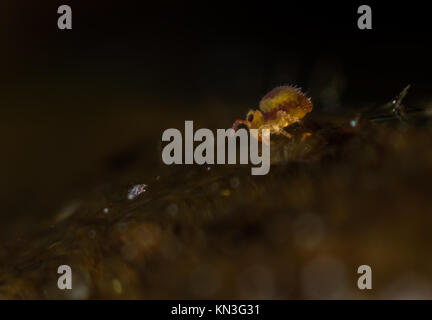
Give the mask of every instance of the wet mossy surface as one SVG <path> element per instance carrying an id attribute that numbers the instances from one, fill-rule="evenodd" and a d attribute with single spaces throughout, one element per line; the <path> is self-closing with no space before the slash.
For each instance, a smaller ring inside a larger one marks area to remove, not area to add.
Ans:
<path id="1" fill-rule="evenodd" d="M 281 136 L 272 137 L 270 174 L 252 177 L 249 166 L 187 166 L 143 168 L 135 166 L 124 170 L 66 205 L 63 209 L 43 220 L 33 232 L 3 247 L 0 252 L 0 295 L 6 299 L 139 299 L 262 298 L 266 299 L 331 298 L 432 298 L 432 257 L 430 253 L 431 231 L 432 133 L 428 126 L 402 125 L 398 123 L 377 123 L 362 119 L 352 127 L 349 119 L 323 118 L 319 115 L 289 129 L 292 139 Z M 373 273 L 373 290 L 358 290 L 357 285 L 357 267 L 365 264 L 371 266 Z M 57 286 L 57 267 L 68 264 L 73 270 L 73 289 L 61 291 Z M 126 196 L 133 185 L 129 177 L 148 186 L 145 192 L 131 200 Z"/>

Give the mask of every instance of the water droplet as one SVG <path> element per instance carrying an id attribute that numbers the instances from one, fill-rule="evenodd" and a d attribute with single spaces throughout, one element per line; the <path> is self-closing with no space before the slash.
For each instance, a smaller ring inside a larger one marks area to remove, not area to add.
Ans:
<path id="1" fill-rule="evenodd" d="M 147 185 L 145 184 L 137 184 L 129 190 L 128 197 L 129 200 L 132 200 L 138 196 L 142 193 L 146 192 L 147 191 L 146 189 Z"/>
<path id="2" fill-rule="evenodd" d="M 174 203 L 170 204 L 166 209 L 166 211 L 169 215 L 173 216 L 176 215 L 178 211 L 178 207 L 176 203 Z"/>
<path id="3" fill-rule="evenodd" d="M 88 233 L 89 238 L 94 239 L 96 238 L 96 231 L 93 229 L 91 229 Z"/>
<path id="4" fill-rule="evenodd" d="M 59 222 L 65 220 L 75 213 L 79 207 L 80 207 L 81 203 L 77 201 L 73 201 L 75 202 L 72 202 L 67 205 L 60 211 L 55 220 L 57 220 L 54 222 Z"/>
<path id="5" fill-rule="evenodd" d="M 229 197 L 231 194 L 230 190 L 229 189 L 225 189 L 221 191 L 221 195 L 225 197 Z"/>
<path id="6" fill-rule="evenodd" d="M 122 286 L 121 282 L 117 279 L 113 279 L 112 281 L 112 285 L 115 292 L 115 293 L 120 294 L 122 293 Z"/>
<path id="7" fill-rule="evenodd" d="M 234 177 L 232 178 L 231 178 L 230 182 L 230 186 L 234 189 L 238 188 L 240 184 L 240 179 L 238 177 Z"/>

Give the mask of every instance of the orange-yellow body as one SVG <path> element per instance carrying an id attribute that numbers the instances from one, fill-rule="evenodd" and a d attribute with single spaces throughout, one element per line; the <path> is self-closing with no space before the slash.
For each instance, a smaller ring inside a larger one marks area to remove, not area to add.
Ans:
<path id="1" fill-rule="evenodd" d="M 245 120 L 236 120 L 233 125 L 233 129 L 236 130 L 240 124 L 244 124 L 250 129 L 259 129 L 261 133 L 261 129 L 269 129 L 271 134 L 281 134 L 288 135 L 283 129 L 288 126 L 300 121 L 304 116 L 312 110 L 313 106 L 311 100 L 302 93 L 299 89 L 289 86 L 281 86 L 275 88 L 265 95 L 260 101 L 258 110 L 250 110 L 247 114 Z"/>

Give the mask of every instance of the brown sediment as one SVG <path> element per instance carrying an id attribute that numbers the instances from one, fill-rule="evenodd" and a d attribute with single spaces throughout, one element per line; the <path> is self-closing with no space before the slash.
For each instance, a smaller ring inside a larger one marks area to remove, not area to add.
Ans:
<path id="1" fill-rule="evenodd" d="M 398 124 L 377 124 L 361 118 L 353 126 L 350 118 L 334 117 L 327 120 L 318 115 L 300 125 L 290 126 L 287 130 L 294 138 L 279 136 L 272 138 L 270 174 L 263 176 L 250 176 L 250 166 L 186 166 L 178 168 L 131 167 L 110 177 L 108 184 L 81 196 L 77 205 L 68 206 L 67 210 L 41 220 L 33 233 L 0 249 L 0 297 L 10 299 L 100 299 L 109 298 L 156 299 L 201 299 L 307 298 L 316 299 L 347 298 L 432 298 L 431 244 L 430 227 L 432 223 L 430 189 L 432 178 L 432 141 L 430 125 L 405 127 Z M 57 289 L 57 267 L 64 264 L 70 265 L 73 271 L 74 290 L 64 291 Z M 373 291 L 359 290 L 357 268 L 362 264 L 370 265 L 373 272 Z M 147 190 L 131 201 L 127 197 L 130 185 L 123 183 L 126 176 L 148 185 Z"/>

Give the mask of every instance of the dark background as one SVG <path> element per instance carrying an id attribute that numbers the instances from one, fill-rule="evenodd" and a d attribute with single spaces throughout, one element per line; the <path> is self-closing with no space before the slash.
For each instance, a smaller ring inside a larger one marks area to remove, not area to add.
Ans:
<path id="1" fill-rule="evenodd" d="M 295 84 L 305 89 L 313 99 L 316 109 L 325 112 L 342 112 L 346 108 L 386 102 L 410 82 L 413 86 L 407 101 L 424 106 L 430 103 L 431 66 L 430 11 L 422 2 L 398 4 L 317 2 L 291 1 L 232 2 L 210 1 L 201 2 L 69 1 L 58 2 L 4 1 L 0 11 L 1 60 L 0 93 L 0 141 L 2 146 L 0 191 L 2 195 L 1 218 L 23 231 L 34 220 L 54 212 L 65 202 L 79 196 L 94 185 L 109 181 L 113 172 L 120 173 L 140 154 L 140 164 L 154 171 L 160 155 L 157 146 L 162 130 L 173 126 L 181 128 L 184 120 L 194 120 L 199 126 L 229 127 L 236 118 L 243 117 L 248 108 L 256 107 L 260 98 L 276 85 Z M 73 12 L 73 31 L 60 31 L 57 27 L 57 7 L 62 4 L 71 5 Z M 357 30 L 357 7 L 362 4 L 370 4 L 373 14 L 373 30 Z M 5 238 L 16 236 L 19 232 L 14 231 L 12 235 L 4 233 Z"/>

